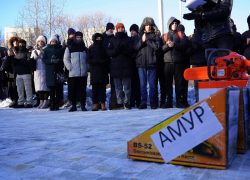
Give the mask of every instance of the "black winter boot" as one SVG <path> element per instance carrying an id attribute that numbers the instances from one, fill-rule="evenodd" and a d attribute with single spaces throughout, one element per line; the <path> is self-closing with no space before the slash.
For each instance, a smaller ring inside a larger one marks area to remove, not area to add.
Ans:
<path id="1" fill-rule="evenodd" d="M 33 108 L 33 105 L 32 104 L 28 104 L 24 107 L 27 108 Z"/>
<path id="2" fill-rule="evenodd" d="M 173 108 L 172 101 L 171 99 L 171 101 L 169 100 L 161 107 L 164 109 L 169 108 Z"/>
<path id="3" fill-rule="evenodd" d="M 69 110 L 68 112 L 72 112 L 77 111 L 77 109 L 76 105 L 72 105 L 72 106 Z"/>
<path id="4" fill-rule="evenodd" d="M 149 106 L 151 106 L 151 109 L 157 109 L 157 108 L 156 104 L 153 103 Z"/>
<path id="5" fill-rule="evenodd" d="M 82 104 L 81 107 L 82 112 L 83 111 L 87 111 L 86 107 L 85 109 L 85 104 Z"/>
<path id="6" fill-rule="evenodd" d="M 120 110 L 124 109 L 124 108 L 123 104 L 117 104 L 116 107 L 115 111 L 116 110 Z"/>
<path id="7" fill-rule="evenodd" d="M 137 108 L 140 109 L 147 109 L 147 104 L 142 104 Z"/>
<path id="8" fill-rule="evenodd" d="M 128 102 L 126 103 L 125 104 L 125 108 L 126 110 L 130 110 L 131 108 L 130 104 Z"/>
<path id="9" fill-rule="evenodd" d="M 55 102 L 51 102 L 50 109 L 50 111 L 54 111 L 55 109 Z"/>
<path id="10" fill-rule="evenodd" d="M 16 99 L 14 99 L 12 104 L 8 106 L 10 107 L 8 108 L 14 108 L 15 105 L 16 107 L 18 100 Z"/>
<path id="11" fill-rule="evenodd" d="M 24 104 L 20 105 L 16 104 L 16 105 L 12 107 L 14 108 L 25 108 Z"/>
<path id="12" fill-rule="evenodd" d="M 55 111 L 58 111 L 59 110 L 59 106 L 60 106 L 59 102 L 55 102 Z"/>

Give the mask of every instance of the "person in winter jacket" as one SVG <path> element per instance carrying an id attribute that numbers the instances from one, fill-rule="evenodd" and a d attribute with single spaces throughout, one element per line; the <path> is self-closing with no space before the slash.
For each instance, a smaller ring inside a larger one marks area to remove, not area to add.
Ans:
<path id="1" fill-rule="evenodd" d="M 32 81 L 30 65 L 30 51 L 29 53 L 26 47 L 26 41 L 22 39 L 21 39 L 18 41 L 19 49 L 14 58 L 13 62 L 15 69 L 16 75 L 17 73 L 16 79 L 17 89 L 19 98 L 18 99 L 18 105 L 14 106 L 14 108 L 33 108 L 33 104 L 32 103 L 33 99 L 32 86 Z M 24 93 L 26 93 L 27 106 L 24 106 Z"/>
<path id="2" fill-rule="evenodd" d="M 49 44 L 47 46 L 44 51 L 43 58 L 42 60 L 45 65 L 46 73 L 46 84 L 50 89 L 50 99 L 51 103 L 50 107 L 50 111 L 59 110 L 59 100 L 63 97 L 60 97 L 61 84 L 58 84 L 56 80 L 57 73 L 61 73 L 63 70 L 63 50 L 61 45 L 57 42 L 58 40 L 56 36 L 51 36 L 49 40 Z"/>
<path id="3" fill-rule="evenodd" d="M 99 33 L 95 33 L 93 37 L 93 42 L 94 42 L 92 47 L 90 47 L 87 53 L 87 63 L 90 64 L 90 74 L 91 74 L 90 78 L 90 82 L 92 86 L 92 100 L 94 104 L 92 111 L 98 111 L 98 106 L 99 100 L 98 102 L 99 93 L 100 91 L 101 103 L 101 109 L 103 110 L 107 110 L 105 106 L 106 96 L 106 86 L 109 82 L 109 78 L 108 75 L 109 69 L 110 59 L 106 52 L 106 50 L 103 46 L 103 35 Z"/>
<path id="4" fill-rule="evenodd" d="M 40 109 L 44 109 L 48 107 L 48 103 L 49 89 L 47 86 L 46 81 L 46 72 L 45 65 L 42 60 L 43 58 L 44 51 L 47 46 L 46 43 L 45 45 L 46 40 L 44 36 L 41 35 L 37 38 L 36 43 L 36 47 L 35 45 L 33 52 L 32 50 L 31 58 L 33 58 L 36 62 L 36 68 L 34 72 L 34 78 L 35 90 L 39 97 L 40 101 L 40 103 L 37 108 Z"/>
<path id="5" fill-rule="evenodd" d="M 247 21 L 249 29 L 249 30 L 244 32 L 242 35 L 242 41 L 241 39 L 242 45 L 242 50 L 243 54 L 246 58 L 246 59 L 250 60 L 250 16 L 248 16 Z"/>
<path id="6" fill-rule="evenodd" d="M 141 103 L 141 98 L 140 85 L 140 81 L 138 72 L 138 68 L 136 66 L 136 53 L 135 51 L 133 56 L 132 63 L 132 68 L 133 74 L 131 80 L 131 89 L 130 106 L 133 107 L 139 107 Z M 139 26 L 135 24 L 132 24 L 130 28 L 131 38 L 133 39 L 134 43 L 134 49 L 136 45 L 137 45 L 138 41 Z"/>
<path id="7" fill-rule="evenodd" d="M 12 108 L 17 105 L 18 96 L 16 82 L 16 76 L 15 69 L 13 63 L 14 56 L 15 56 L 18 50 L 18 40 L 20 40 L 21 39 L 17 36 L 12 36 L 9 40 L 8 42 L 9 48 L 7 52 L 7 57 L 0 67 L 0 71 L 7 71 L 8 85 L 8 91 L 12 101 L 14 102 L 10 105 L 9 104 L 9 108 Z"/>
<path id="8" fill-rule="evenodd" d="M 184 83 L 183 90 L 183 104 L 187 106 L 185 107 L 189 107 L 191 105 L 189 105 L 187 100 L 188 96 L 188 85 L 189 81 L 187 81 L 184 77 L 183 75 L 184 80 L 183 78 L 183 82 Z M 190 57 L 187 53 L 186 55 L 186 52 L 183 52 L 184 62 L 184 71 L 188 68 L 190 68 L 190 60 L 189 62 Z M 185 29 L 184 25 L 180 24 L 179 25 L 177 28 L 177 32 L 178 31 L 185 33 Z M 189 46 L 189 40 L 187 36 L 186 37 L 187 43 Z"/>
<path id="9" fill-rule="evenodd" d="M 177 108 L 186 108 L 186 106 L 183 101 L 183 97 L 184 79 L 183 75 L 185 66 L 185 60 L 184 53 L 188 47 L 187 40 L 185 33 L 180 31 L 178 33 L 177 28 L 177 27 L 180 23 L 180 21 L 173 17 L 171 17 L 168 22 L 168 24 L 169 32 L 163 35 L 162 38 L 162 50 L 164 54 L 164 60 L 165 64 L 164 71 L 166 83 L 165 82 L 166 86 L 167 102 L 164 104 L 163 108 L 171 108 L 173 107 L 172 103 L 173 95 L 173 77 L 175 80 L 176 105 Z"/>
<path id="10" fill-rule="evenodd" d="M 184 14 L 183 18 L 189 20 L 195 20 L 195 22 L 199 24 L 204 30 L 203 37 L 202 37 L 205 48 L 205 49 L 210 48 L 221 48 L 233 50 L 233 32 L 230 26 L 230 22 L 229 17 L 230 17 L 233 5 L 233 0 L 207 0 L 207 1 L 204 5 L 200 6 L 197 7 L 196 10 L 192 10 L 192 13 Z"/>
<path id="11" fill-rule="evenodd" d="M 121 22 L 116 25 L 116 30 L 117 32 L 114 38 L 111 39 L 107 50 L 108 55 L 112 57 L 111 64 L 111 75 L 114 79 L 117 102 L 118 103 L 116 108 L 117 110 L 122 109 L 124 109 L 123 100 L 123 88 L 124 86 L 125 98 L 124 102 L 125 104 L 125 109 L 131 109 L 130 104 L 131 87 L 132 67 L 131 62 L 132 64 L 133 48 L 133 40 L 129 37 L 128 36 L 124 26 Z"/>
<path id="12" fill-rule="evenodd" d="M 74 30 L 76 29 L 70 28 L 68 30 L 68 35 L 65 39 L 63 43 L 63 50 L 65 51 L 68 46 L 70 49 L 74 41 L 76 31 Z M 72 103 L 70 99 L 69 94 L 71 94 L 70 83 L 70 79 L 69 77 L 67 81 L 68 91 L 68 96 L 66 104 L 62 107 L 66 108 L 69 107 L 73 104 Z M 67 68 L 65 68 L 65 73 L 68 74 L 69 74 L 69 70 L 68 72 Z"/>
<path id="13" fill-rule="evenodd" d="M 238 32 L 237 31 L 236 25 L 234 23 L 233 19 L 230 18 L 230 27 L 232 28 L 233 32 L 233 51 L 239 53 L 240 55 L 241 51 L 241 34 Z"/>
<path id="14" fill-rule="evenodd" d="M 190 59 L 190 65 L 192 65 L 192 68 L 207 66 L 207 61 L 205 57 L 205 50 L 204 48 L 202 39 L 203 29 L 201 29 L 199 25 L 195 24 L 194 34 L 192 34 L 189 38 L 189 47 L 186 52 L 186 53 Z M 198 80 L 195 80 L 194 82 L 195 94 L 196 98 L 196 102 L 199 102 L 199 95 Z"/>
<path id="15" fill-rule="evenodd" d="M 4 71 L 1 71 L 1 68 L 0 71 L 0 99 L 3 100 L 7 98 L 8 97 L 8 93 L 7 88 L 8 79 Z M 1 67 L 3 63 L 6 59 L 6 55 L 2 52 L 0 52 L 0 67 Z M 4 51 L 7 52 L 7 51 L 8 50 Z"/>
<path id="16" fill-rule="evenodd" d="M 150 103 L 151 109 L 156 109 L 157 107 L 156 102 L 157 104 L 156 89 L 156 78 L 157 56 L 157 50 L 159 50 L 161 46 L 160 37 L 160 33 L 154 21 L 151 17 L 146 17 L 143 21 L 139 31 L 139 39 L 135 49 L 137 53 L 136 60 L 136 65 L 138 68 L 138 72 L 140 80 L 141 96 L 141 104 L 138 109 L 146 109 L 147 107 L 147 81 L 148 79 L 150 89 L 149 91 Z"/>
<path id="17" fill-rule="evenodd" d="M 78 87 L 80 92 L 81 106 L 81 110 L 84 111 L 88 111 L 85 107 L 86 95 L 86 91 L 88 66 L 86 60 L 86 53 L 88 49 L 87 49 L 83 40 L 83 34 L 79 31 L 75 33 L 75 40 L 72 45 L 71 48 L 66 48 L 64 55 L 64 63 L 66 67 L 69 71 L 70 85 L 71 92 L 70 97 L 72 102 L 72 106 L 69 112 L 77 111 L 76 103 L 77 93 Z"/>

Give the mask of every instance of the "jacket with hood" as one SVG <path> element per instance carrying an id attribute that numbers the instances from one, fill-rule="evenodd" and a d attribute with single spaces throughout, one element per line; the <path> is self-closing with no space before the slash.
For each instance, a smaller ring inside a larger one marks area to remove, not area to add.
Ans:
<path id="1" fill-rule="evenodd" d="M 44 53 L 44 51 L 47 46 L 41 47 L 43 48 L 39 48 L 36 46 L 35 45 L 34 49 L 31 54 L 31 59 L 32 57 L 36 63 L 36 70 L 34 72 L 34 80 L 35 90 L 36 92 L 41 91 L 49 91 L 49 89 L 46 84 L 46 70 L 45 65 L 42 60 L 42 57 Z M 36 60 L 35 59 L 38 57 L 36 56 L 40 56 L 41 57 Z"/>
<path id="2" fill-rule="evenodd" d="M 249 29 L 249 30 L 244 32 L 242 35 L 242 42 L 241 40 L 242 44 L 242 48 L 243 54 L 249 61 L 250 59 L 250 42 L 248 45 L 247 42 L 247 38 L 250 38 L 250 15 L 247 20 L 248 25 Z"/>
<path id="3" fill-rule="evenodd" d="M 5 60 L 8 60 L 4 63 L 6 63 L 5 65 L 6 69 L 4 69 L 8 72 L 7 74 L 8 78 L 15 79 L 16 77 L 15 68 L 13 64 L 13 60 L 15 55 L 18 51 L 18 46 L 14 47 L 13 43 L 14 39 L 18 40 L 22 39 L 21 38 L 17 36 L 13 36 L 9 39 L 8 43 L 10 54 L 11 55 L 6 57 L 8 58 Z"/>
<path id="4" fill-rule="evenodd" d="M 146 68 L 156 68 L 157 66 L 157 51 L 160 50 L 161 46 L 160 36 L 160 32 L 157 27 L 153 19 L 149 17 L 144 18 L 144 19 L 140 28 L 138 38 L 138 42 L 135 47 L 135 51 L 137 52 L 136 61 L 136 65 L 137 67 Z M 146 32 L 145 31 L 145 26 L 149 24 L 151 25 L 151 32 Z M 146 40 L 144 43 L 142 40 L 144 33 L 146 34 Z"/>
<path id="5" fill-rule="evenodd" d="M 108 77 L 109 69 L 110 59 L 108 55 L 107 54 L 105 47 L 103 45 L 103 35 L 96 33 L 93 37 L 93 41 L 94 43 L 92 47 L 90 47 L 87 53 L 87 63 L 90 64 L 90 83 L 93 84 L 97 83 L 108 84 L 109 82 L 109 75 Z M 101 37 L 100 43 L 98 43 L 96 39 L 97 37 Z"/>
<path id="6" fill-rule="evenodd" d="M 17 75 L 31 74 L 31 70 L 30 57 L 31 53 L 29 53 L 26 47 L 23 47 L 23 49 L 20 49 L 21 48 L 20 46 L 18 52 L 16 54 L 14 58 L 13 63 L 15 67 L 15 71 Z"/>
<path id="7" fill-rule="evenodd" d="M 112 56 L 111 65 L 111 76 L 114 77 L 131 77 L 132 75 L 132 57 L 134 52 L 133 47 L 133 41 L 131 37 L 128 37 L 127 32 L 117 32 L 114 38 L 111 39 L 109 44 L 108 46 L 107 53 L 111 58 Z"/>
<path id="8" fill-rule="evenodd" d="M 105 32 L 102 34 L 104 39 L 103 40 L 103 46 L 106 50 L 108 47 L 108 45 L 110 41 L 114 36 L 114 34 L 112 34 L 108 35 L 107 32 Z"/>
<path id="9" fill-rule="evenodd" d="M 46 83 L 48 87 L 52 86 L 56 86 L 56 74 L 63 71 L 63 50 L 61 45 L 59 44 L 54 45 L 48 44 L 44 51 L 43 60 L 42 60 L 45 65 L 46 71 Z M 55 58 L 60 60 L 59 61 L 57 64 L 51 63 L 51 59 L 53 55 L 57 57 Z M 53 40 L 57 40 L 57 38 L 56 37 L 52 37 L 49 39 L 49 43 Z"/>
<path id="10" fill-rule="evenodd" d="M 79 43 L 74 39 L 74 41 L 71 47 L 72 48 L 69 48 L 67 47 L 64 54 L 64 59 L 63 57 L 64 64 L 69 71 L 69 77 L 86 77 L 87 75 L 89 66 L 86 61 L 86 54 L 88 49 L 87 48 L 83 40 Z"/>
<path id="11" fill-rule="evenodd" d="M 205 43 L 222 36 L 225 35 L 233 35 L 232 28 L 231 30 L 230 23 L 230 17 L 233 5 L 233 0 L 211 0 L 211 2 L 215 2 L 214 5 L 210 6 L 207 2 L 204 6 L 203 4 L 204 13 L 203 18 L 201 22 L 201 26 L 204 27 L 205 32 L 203 35 L 203 42 Z"/>
<path id="12" fill-rule="evenodd" d="M 180 21 L 173 17 L 171 17 L 168 22 L 168 25 L 169 31 L 167 35 L 167 41 L 164 40 L 164 35 L 162 35 L 162 44 L 163 42 L 162 50 L 164 54 L 164 62 L 173 63 L 184 63 L 184 54 L 188 46 L 187 38 L 184 32 L 181 32 L 182 34 L 181 40 L 176 29 L 174 32 L 171 28 L 171 25 L 175 20 L 179 26 L 180 22 Z M 170 40 L 174 42 L 174 47 L 170 47 L 165 43 L 169 40 Z"/>

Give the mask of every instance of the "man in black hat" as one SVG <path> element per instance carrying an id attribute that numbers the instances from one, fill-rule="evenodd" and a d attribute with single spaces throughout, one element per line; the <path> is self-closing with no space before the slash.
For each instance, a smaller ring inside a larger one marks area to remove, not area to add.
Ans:
<path id="1" fill-rule="evenodd" d="M 244 32 L 242 35 L 242 48 L 243 54 L 249 61 L 250 59 L 250 16 L 248 16 L 247 21 L 249 29 L 249 30 Z"/>

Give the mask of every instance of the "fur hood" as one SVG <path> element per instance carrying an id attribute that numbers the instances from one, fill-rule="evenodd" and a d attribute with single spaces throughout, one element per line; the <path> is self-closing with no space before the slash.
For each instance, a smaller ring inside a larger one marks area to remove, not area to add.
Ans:
<path id="1" fill-rule="evenodd" d="M 152 32 L 154 32 L 156 34 L 160 34 L 160 32 L 153 19 L 154 18 L 148 17 L 144 18 L 144 19 L 141 25 L 139 32 L 141 35 L 144 34 L 145 28 L 146 25 L 150 24 L 152 27 Z"/>
<path id="2" fill-rule="evenodd" d="M 8 44 L 9 48 L 12 48 L 13 46 L 13 40 L 15 39 L 20 40 L 21 38 L 17 36 L 13 36 L 9 39 Z"/>
<path id="3" fill-rule="evenodd" d="M 177 26 L 179 26 L 180 22 L 179 20 L 174 17 L 171 17 L 168 21 L 167 26 L 170 32 L 170 30 L 172 30 L 170 26 L 171 26 L 171 25 L 175 20 L 177 22 Z"/>

